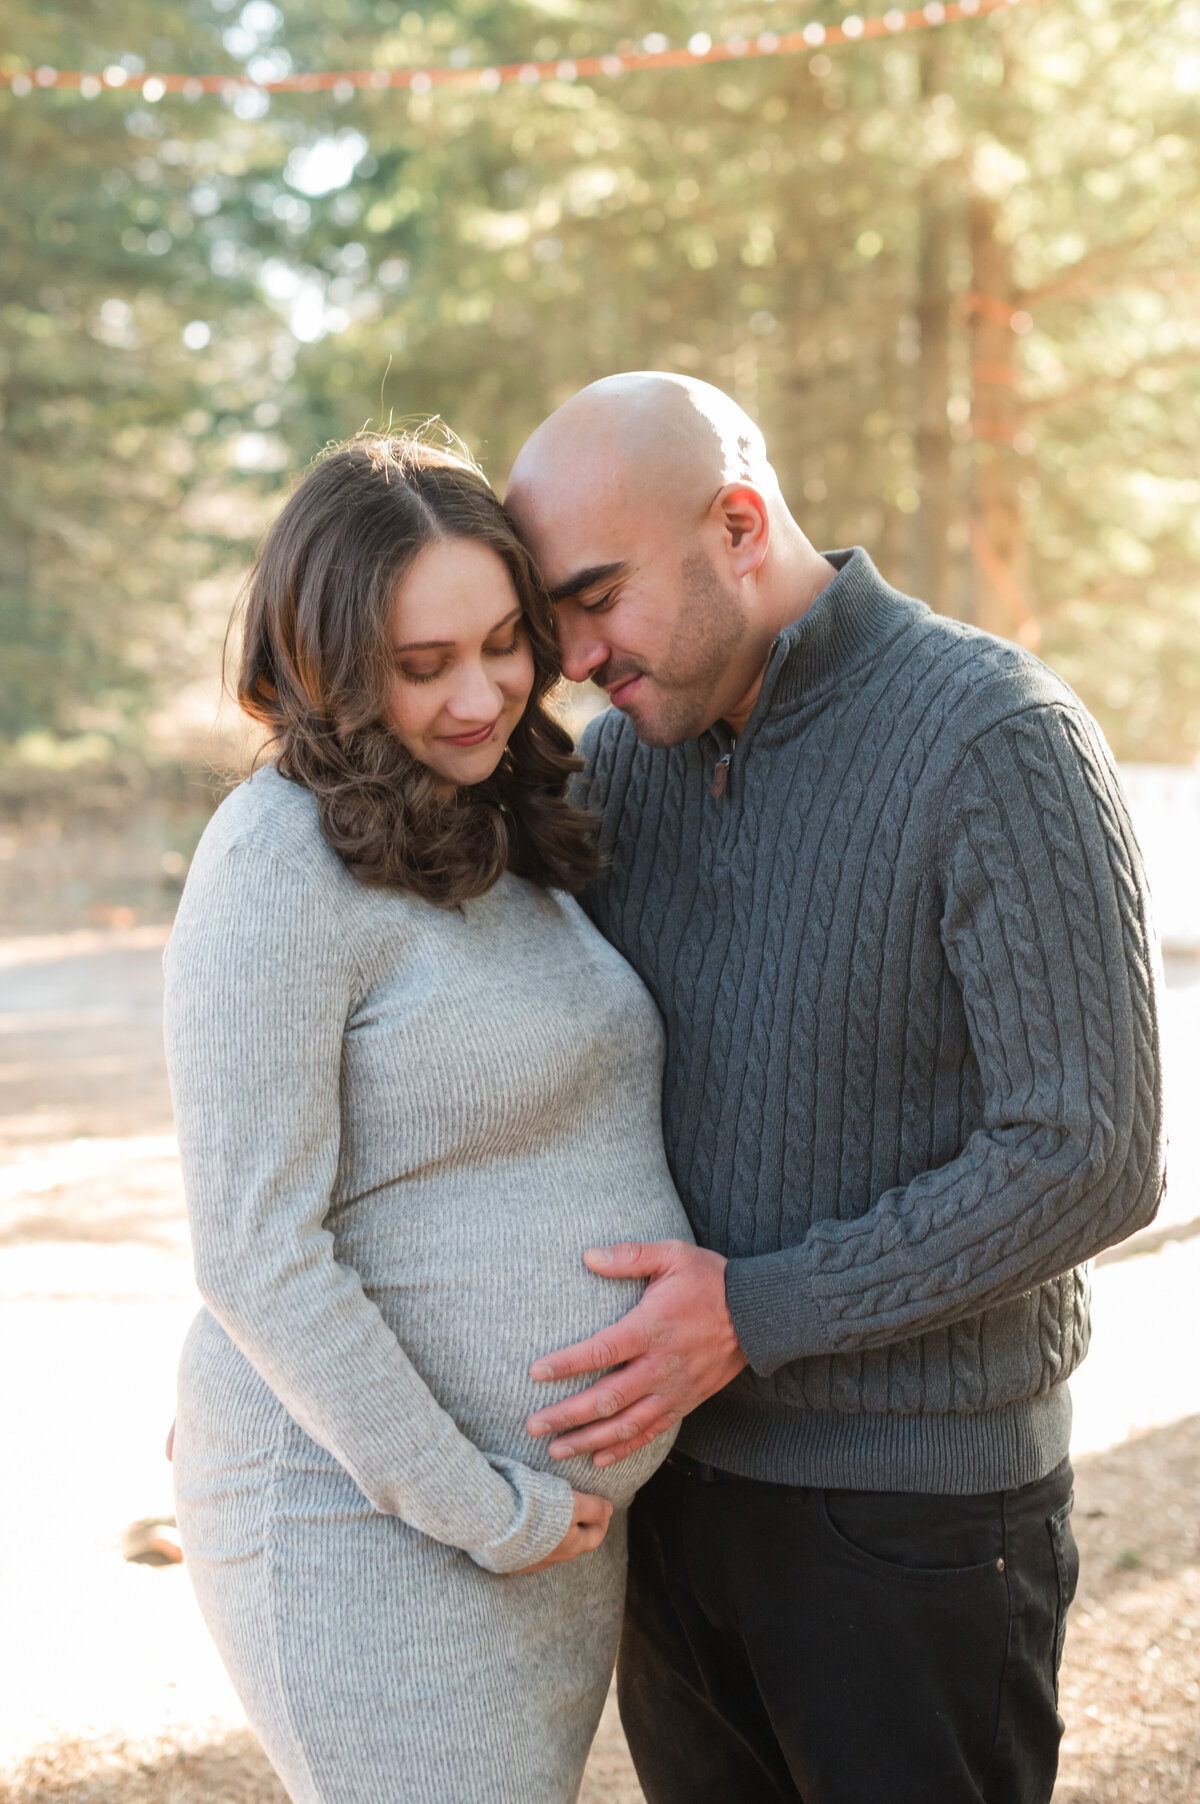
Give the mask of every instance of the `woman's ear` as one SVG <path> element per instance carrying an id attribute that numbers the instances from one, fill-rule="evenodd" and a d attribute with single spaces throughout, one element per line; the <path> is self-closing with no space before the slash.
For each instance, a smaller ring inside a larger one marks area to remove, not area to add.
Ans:
<path id="1" fill-rule="evenodd" d="M 770 538 L 770 521 L 767 503 L 761 492 L 747 482 L 726 484 L 714 499 L 713 510 L 719 523 L 730 569 L 739 578 L 751 575 L 761 566 L 766 554 Z"/>

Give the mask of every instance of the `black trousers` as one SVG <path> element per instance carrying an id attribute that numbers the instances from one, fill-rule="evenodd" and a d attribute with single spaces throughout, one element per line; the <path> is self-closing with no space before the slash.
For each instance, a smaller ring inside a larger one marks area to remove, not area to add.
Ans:
<path id="1" fill-rule="evenodd" d="M 1079 1561 L 1070 1526 L 1072 1472 L 1068 1461 L 1039 1482 L 1007 1492 L 959 1497 L 794 1488 L 734 1478 L 674 1455 L 635 1500 L 631 1516 L 629 1588 L 618 1669 L 621 1717 L 647 1804 L 1044 1804 L 1051 1798 L 1063 1725 L 1057 1711 L 1058 1667 Z"/>

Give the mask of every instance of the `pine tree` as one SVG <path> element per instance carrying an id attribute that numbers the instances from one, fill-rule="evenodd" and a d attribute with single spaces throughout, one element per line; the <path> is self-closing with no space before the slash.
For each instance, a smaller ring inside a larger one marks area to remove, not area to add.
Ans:
<path id="1" fill-rule="evenodd" d="M 187 571 L 199 567 L 198 547 L 180 517 L 187 488 L 204 463 L 209 375 L 224 359 L 206 364 L 190 346 L 208 342 L 207 318 L 238 330 L 238 304 L 260 310 L 251 289 L 215 276 L 195 208 L 195 156 L 224 125 L 217 103 L 142 98 L 139 77 L 144 62 L 193 56 L 208 66 L 225 57 L 207 9 L 142 0 L 122 8 L 119 24 L 98 0 L 59 6 L 18 0 L 7 12 L 8 67 L 28 68 L 31 78 L 0 94 L 0 161 L 12 174 L 0 193 L 0 638 L 0 743 L 35 730 L 69 736 L 91 727 L 117 741 L 129 740 L 155 688 L 159 619 L 179 601 Z M 100 92 L 44 86 L 55 68 L 111 71 Z M 230 395 L 231 412 L 240 417 L 242 397 Z"/>

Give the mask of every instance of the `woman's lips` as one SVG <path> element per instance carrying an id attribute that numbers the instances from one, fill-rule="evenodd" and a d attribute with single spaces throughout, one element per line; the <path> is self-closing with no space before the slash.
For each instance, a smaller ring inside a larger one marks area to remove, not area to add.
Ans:
<path id="1" fill-rule="evenodd" d="M 444 742 L 463 747 L 470 747 L 482 744 L 492 736 L 499 722 L 499 716 L 493 722 L 484 727 L 467 734 L 441 736 Z"/>

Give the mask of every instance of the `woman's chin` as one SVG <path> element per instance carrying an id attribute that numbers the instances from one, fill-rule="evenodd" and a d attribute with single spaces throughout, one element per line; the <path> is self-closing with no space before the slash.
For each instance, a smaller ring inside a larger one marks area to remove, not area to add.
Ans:
<path id="1" fill-rule="evenodd" d="M 437 761 L 429 760 L 428 767 L 438 784 L 452 791 L 479 785 L 492 776 L 499 765 L 505 744 L 501 741 L 496 743 L 489 742 L 475 751 L 464 751 L 461 756 L 453 758 L 438 757 Z"/>

